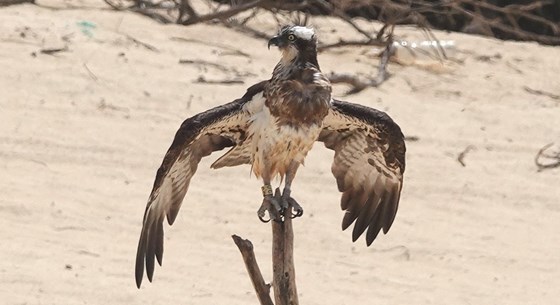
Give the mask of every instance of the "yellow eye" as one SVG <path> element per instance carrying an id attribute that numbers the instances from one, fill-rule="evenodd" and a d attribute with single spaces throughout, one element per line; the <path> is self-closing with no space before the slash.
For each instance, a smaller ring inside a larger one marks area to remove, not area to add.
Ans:
<path id="1" fill-rule="evenodd" d="M 289 41 L 294 41 L 296 39 L 295 35 L 291 34 L 287 37 Z"/>

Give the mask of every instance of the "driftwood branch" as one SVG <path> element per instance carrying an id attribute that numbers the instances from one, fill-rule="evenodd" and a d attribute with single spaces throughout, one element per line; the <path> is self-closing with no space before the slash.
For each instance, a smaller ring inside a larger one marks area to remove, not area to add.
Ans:
<path id="1" fill-rule="evenodd" d="M 356 76 L 347 74 L 331 73 L 328 77 L 331 83 L 335 84 L 338 83 L 344 83 L 349 84 L 353 87 L 346 94 L 348 95 L 357 93 L 369 87 L 378 87 L 390 77 L 390 75 L 387 70 L 387 66 L 389 62 L 390 56 L 394 53 L 393 38 L 393 31 L 394 27 L 391 27 L 390 33 L 388 35 L 384 43 L 385 47 L 383 51 L 380 55 L 380 60 L 379 65 L 377 71 L 377 75 L 375 78 L 364 80 L 362 80 Z"/>
<path id="2" fill-rule="evenodd" d="M 150 2 L 143 0 L 134 0 L 132 5 L 125 5 L 126 0 L 108 0 L 104 0 L 105 3 L 114 9 L 119 11 L 124 10 L 129 10 L 136 13 L 143 15 L 159 22 L 163 24 L 168 24 L 173 23 L 173 20 L 163 14 L 158 13 L 157 10 L 166 10 L 174 8 L 167 5 L 167 2 L 164 2 L 153 4 Z M 118 3 L 113 2 L 118 1 Z"/>
<path id="3" fill-rule="evenodd" d="M 339 42 L 329 44 L 321 45 L 317 48 L 318 52 L 321 52 L 332 48 L 343 47 L 350 46 L 348 47 L 359 46 L 383 46 L 386 44 L 385 43 L 381 41 L 376 39 L 372 40 L 342 40 L 342 39 L 338 41 Z"/>
<path id="4" fill-rule="evenodd" d="M 311 14 L 316 14 L 332 16 L 341 20 L 348 24 L 369 41 L 374 40 L 377 32 L 361 28 L 353 19 L 356 15 L 372 20 L 377 20 L 391 25 L 398 24 L 413 24 L 421 28 L 433 27 L 446 30 L 480 34 L 503 39 L 530 40 L 545 44 L 560 45 L 560 26 L 557 15 L 553 11 L 558 7 L 557 0 L 542 0 L 530 1 L 525 4 L 508 4 L 497 1 L 486 1 L 464 0 L 450 1 L 408 0 L 380 1 L 376 0 L 335 1 L 323 0 L 295 0 L 291 1 L 271 0 L 244 0 L 228 1 L 204 0 L 210 8 L 216 3 L 232 3 L 225 10 L 221 4 L 204 12 L 197 12 L 188 0 L 103 0 L 116 10 L 129 10 L 149 17 L 163 23 L 175 22 L 179 24 L 189 25 L 201 22 L 216 21 L 226 24 L 240 14 L 253 9 L 240 23 L 244 25 L 250 19 L 254 17 L 259 9 L 271 12 L 274 18 L 289 15 L 295 12 L 305 14 L 306 18 Z M 0 6 L 29 1 L 35 0 L 0 0 Z"/>
<path id="5" fill-rule="evenodd" d="M 179 24 L 183 20 L 185 15 L 191 16 L 189 17 L 191 18 L 198 18 L 198 14 L 191 5 L 189 0 L 181 0 L 179 6 L 179 14 L 176 22 Z"/>
<path id="6" fill-rule="evenodd" d="M 270 285 L 267 285 L 264 280 L 261 272 L 257 262 L 255 256 L 253 249 L 253 244 L 248 239 L 243 239 L 236 235 L 231 236 L 239 249 L 243 258 L 246 267 L 250 277 L 258 298 L 261 305 L 274 305 L 274 304 L 270 296 Z"/>
<path id="7" fill-rule="evenodd" d="M 35 0 L 0 0 L 0 7 L 13 5 L 17 4 L 28 3 L 35 3 Z"/>
<path id="8" fill-rule="evenodd" d="M 179 20 L 178 23 L 185 25 L 191 25 L 196 23 L 208 21 L 216 19 L 223 20 L 230 18 L 240 13 L 260 6 L 264 2 L 267 0 L 258 0 L 250 2 L 239 5 L 233 6 L 229 9 L 224 11 L 220 11 L 200 16 L 195 14 L 184 20 Z"/>

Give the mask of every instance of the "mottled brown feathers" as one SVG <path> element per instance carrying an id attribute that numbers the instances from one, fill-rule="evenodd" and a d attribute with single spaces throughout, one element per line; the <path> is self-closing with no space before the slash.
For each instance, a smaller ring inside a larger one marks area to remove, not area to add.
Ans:
<path id="1" fill-rule="evenodd" d="M 330 92 L 330 87 L 321 87 L 315 84 L 306 84 L 296 80 L 288 80 L 279 84 L 279 88 L 270 97 L 266 102 L 266 106 L 269 108 L 272 115 L 277 118 L 280 125 L 288 125 L 297 126 L 313 124 L 321 124 L 322 120 L 327 114 L 329 108 Z"/>
<path id="2" fill-rule="evenodd" d="M 385 158 L 392 164 L 394 164 L 400 168 L 401 174 L 403 174 L 405 169 L 405 157 L 406 149 L 404 140 L 404 136 L 399 126 L 384 112 L 362 105 L 333 99 L 332 104 L 332 109 L 349 117 L 354 117 L 374 127 L 377 133 L 377 137 L 376 141 L 381 144 L 387 144 L 391 145 L 390 149 L 385 150 Z"/>
<path id="3" fill-rule="evenodd" d="M 221 149 L 235 145 L 243 141 L 250 118 L 243 110 L 243 106 L 265 87 L 266 80 L 249 88 L 243 97 L 232 102 L 209 110 L 194 116 L 184 121 L 178 131 L 157 172 L 155 181 L 145 211 L 142 230 L 138 246 L 135 271 L 137 287 L 141 285 L 145 265 L 148 278 L 151 282 L 153 275 L 155 262 L 155 258 L 161 266 L 163 253 L 163 222 L 165 217 L 170 225 L 174 222 L 189 186 L 192 177 L 196 171 L 201 158 Z"/>
<path id="4" fill-rule="evenodd" d="M 341 207 L 346 213 L 343 218 L 342 229 L 344 230 L 355 222 L 352 238 L 355 242 L 367 229 L 366 240 L 368 246 L 372 243 L 381 229 L 387 234 L 395 217 L 402 187 L 402 177 L 405 167 L 405 147 L 403 134 L 398 126 L 384 113 L 371 108 L 356 104 L 333 100 L 329 114 L 325 119 L 323 129 L 318 140 L 324 142 L 325 146 L 336 151 L 332 167 L 332 172 L 336 179 L 339 191 L 342 192 Z"/>

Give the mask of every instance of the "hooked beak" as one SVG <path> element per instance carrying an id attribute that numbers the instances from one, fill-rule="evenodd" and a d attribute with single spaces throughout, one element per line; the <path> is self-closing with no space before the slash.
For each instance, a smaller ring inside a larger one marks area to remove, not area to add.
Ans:
<path id="1" fill-rule="evenodd" d="M 281 42 L 281 38 L 278 36 L 276 36 L 272 38 L 268 41 L 268 48 L 269 50 L 271 45 L 277 46 L 280 46 Z"/>

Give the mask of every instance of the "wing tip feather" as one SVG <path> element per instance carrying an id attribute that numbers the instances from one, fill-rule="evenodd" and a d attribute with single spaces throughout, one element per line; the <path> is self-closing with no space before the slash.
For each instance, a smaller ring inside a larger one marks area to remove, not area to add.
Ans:
<path id="1" fill-rule="evenodd" d="M 141 287 L 142 279 L 143 281 L 144 265 L 145 248 L 144 243 L 145 245 L 144 238 L 144 232 L 142 231 L 139 241 L 135 265 L 135 275 L 136 285 L 138 289 Z"/>

